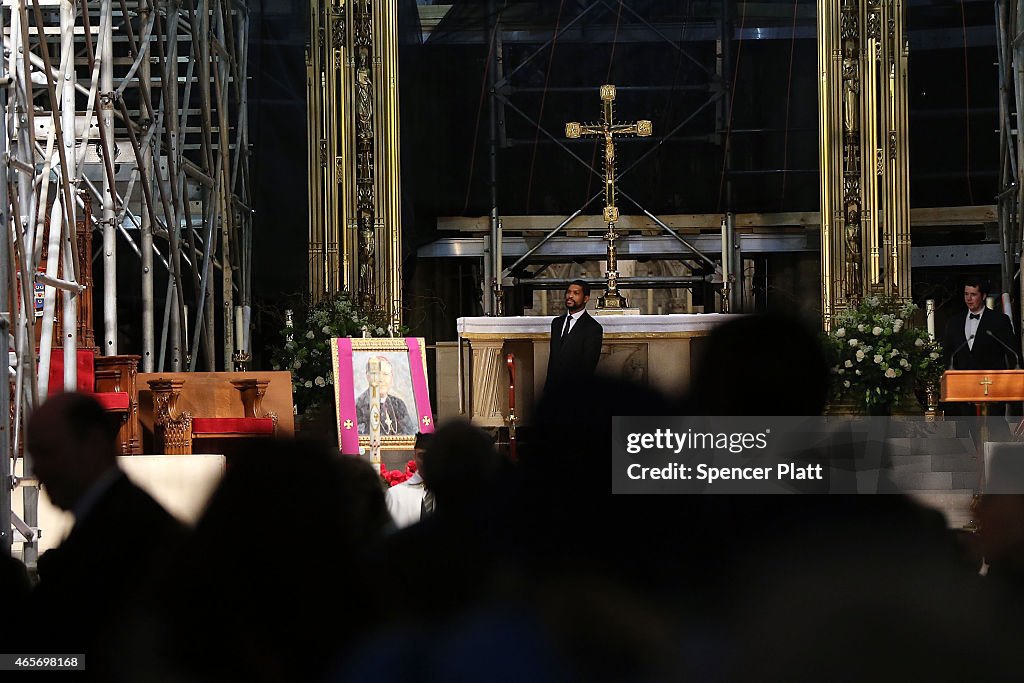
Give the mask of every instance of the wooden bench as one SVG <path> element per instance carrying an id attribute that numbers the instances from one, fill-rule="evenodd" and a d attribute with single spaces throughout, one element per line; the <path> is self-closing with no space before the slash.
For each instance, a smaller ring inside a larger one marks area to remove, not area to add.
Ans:
<path id="1" fill-rule="evenodd" d="M 185 373 L 143 373 L 139 375 L 141 415 L 140 419 L 150 452 L 167 454 L 226 453 L 232 440 L 277 436 L 290 437 L 294 435 L 294 425 L 290 372 L 272 372 L 218 373 L 205 372 Z"/>
<path id="2" fill-rule="evenodd" d="M 118 451 L 120 455 L 137 455 L 142 453 L 141 429 L 139 419 L 139 404 L 136 379 L 139 356 L 133 355 L 101 356 L 90 349 L 77 349 L 77 390 L 81 393 L 90 394 L 111 414 L 116 416 L 119 425 L 118 436 Z M 63 348 L 52 349 L 49 373 L 48 394 L 52 396 L 63 391 L 64 375 L 64 365 Z"/>

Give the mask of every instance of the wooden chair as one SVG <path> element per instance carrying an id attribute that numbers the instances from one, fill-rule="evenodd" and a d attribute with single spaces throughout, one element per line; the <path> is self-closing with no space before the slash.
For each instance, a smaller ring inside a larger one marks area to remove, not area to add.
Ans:
<path id="1" fill-rule="evenodd" d="M 136 380 L 139 357 L 134 355 L 112 356 L 97 356 L 91 349 L 78 349 L 76 353 L 77 367 L 76 391 L 92 395 L 108 412 L 115 416 L 119 423 L 118 440 L 118 450 L 121 455 L 138 455 L 142 450 Z M 49 374 L 48 395 L 52 396 L 63 391 L 64 375 L 64 349 L 52 349 Z"/>
<path id="2" fill-rule="evenodd" d="M 275 413 L 263 411 L 262 403 L 270 380 L 252 378 L 229 381 L 239 393 L 242 416 L 211 416 L 197 417 L 178 407 L 186 380 L 181 378 L 160 378 L 147 381 L 153 393 L 154 411 L 154 429 L 158 450 L 165 454 L 190 454 L 194 452 L 194 442 L 201 441 L 208 445 L 210 441 L 273 437 L 276 433 L 278 417 Z M 210 446 L 210 452 L 223 452 L 228 445 L 220 444 Z"/>

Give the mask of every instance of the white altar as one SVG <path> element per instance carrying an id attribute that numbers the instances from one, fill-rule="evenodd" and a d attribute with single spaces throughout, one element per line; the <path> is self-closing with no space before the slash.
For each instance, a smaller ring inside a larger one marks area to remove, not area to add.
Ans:
<path id="1" fill-rule="evenodd" d="M 517 317 L 467 317 L 458 319 L 457 328 L 462 352 L 455 397 L 456 402 L 461 389 L 463 414 L 479 425 L 493 427 L 504 425 L 508 407 L 506 353 L 514 354 L 517 374 L 516 411 L 524 419 L 528 419 L 536 400 L 543 388 L 547 369 L 549 338 L 552 316 L 521 316 Z M 597 372 L 627 377 L 638 382 L 648 384 L 671 395 L 680 395 L 685 392 L 703 339 L 714 326 L 741 316 L 725 314 L 669 314 L 665 315 L 594 315 L 604 328 L 604 340 Z"/>

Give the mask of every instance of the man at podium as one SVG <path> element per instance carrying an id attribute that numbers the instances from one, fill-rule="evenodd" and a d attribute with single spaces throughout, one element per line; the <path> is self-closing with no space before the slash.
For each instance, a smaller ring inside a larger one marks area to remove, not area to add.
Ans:
<path id="1" fill-rule="evenodd" d="M 986 308 L 985 303 L 989 290 L 987 281 L 981 278 L 967 278 L 964 285 L 964 299 L 967 309 L 951 318 L 947 324 L 943 340 L 944 351 L 947 355 L 948 368 L 958 370 L 1002 370 L 1018 367 L 1015 336 L 1009 318 L 1001 312 Z M 1009 439 L 1009 431 L 1005 418 L 1005 403 L 988 403 L 988 413 L 994 418 L 989 425 L 990 440 L 1001 441 Z M 972 416 L 976 414 L 976 403 L 946 403 L 945 414 Z"/>

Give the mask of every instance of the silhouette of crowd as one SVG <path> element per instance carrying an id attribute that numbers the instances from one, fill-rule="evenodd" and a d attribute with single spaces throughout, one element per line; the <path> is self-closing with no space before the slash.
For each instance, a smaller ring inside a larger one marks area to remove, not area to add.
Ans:
<path id="1" fill-rule="evenodd" d="M 612 417 L 635 415 L 814 415 L 823 411 L 827 371 L 816 336 L 798 321 L 776 316 L 751 316 L 716 328 L 686 397 L 667 397 L 648 387 L 600 376 L 567 378 L 548 387 L 519 439 L 517 463 L 499 454 L 489 434 L 458 420 L 439 428 L 422 458 L 422 478 L 435 510 L 400 530 L 390 519 L 381 478 L 367 464 L 321 441 L 265 441 L 237 454 L 195 528 L 185 529 L 117 469 L 112 428 L 90 398 L 69 394 L 49 400 L 34 414 L 27 438 L 40 480 L 55 504 L 76 514 L 76 522 L 66 541 L 40 558 L 34 588 L 19 563 L 0 557 L 5 605 L 6 651 L 87 652 L 88 674 L 98 681 L 808 681 L 1007 680 L 1021 677 L 1019 610 L 1024 584 L 1024 497 L 1001 496 L 983 503 L 981 548 L 992 567 L 987 577 L 941 517 L 900 496 L 735 496 L 611 495 Z M 778 358 L 794 354 L 799 361 L 781 368 Z"/>

